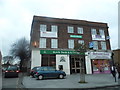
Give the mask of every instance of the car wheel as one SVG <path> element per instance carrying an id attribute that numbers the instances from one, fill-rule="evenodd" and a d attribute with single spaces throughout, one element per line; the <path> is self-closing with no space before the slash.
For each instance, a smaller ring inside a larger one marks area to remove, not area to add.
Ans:
<path id="1" fill-rule="evenodd" d="M 59 76 L 60 79 L 63 79 L 64 77 L 63 73 L 62 75 L 61 73 Z"/>
<path id="2" fill-rule="evenodd" d="M 39 75 L 38 78 L 40 80 L 44 79 L 43 78 L 43 75 Z"/>

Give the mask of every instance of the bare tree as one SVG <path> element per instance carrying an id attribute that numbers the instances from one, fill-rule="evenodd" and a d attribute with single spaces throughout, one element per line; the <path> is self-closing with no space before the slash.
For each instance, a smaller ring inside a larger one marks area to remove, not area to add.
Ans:
<path id="1" fill-rule="evenodd" d="M 80 58 L 81 56 L 80 61 L 80 82 L 78 83 L 85 83 L 85 70 L 84 66 L 85 58 L 85 52 L 86 52 L 88 47 L 86 46 L 88 45 L 83 44 L 75 43 L 75 45 L 74 49 L 78 52 L 79 52 Z"/>
<path id="2" fill-rule="evenodd" d="M 10 52 L 14 58 L 19 58 L 21 60 L 20 63 L 20 70 L 22 70 L 23 65 L 27 59 L 27 62 L 30 58 L 30 45 L 28 39 L 27 41 L 25 37 L 24 37 L 20 39 L 14 43 L 12 45 Z"/>

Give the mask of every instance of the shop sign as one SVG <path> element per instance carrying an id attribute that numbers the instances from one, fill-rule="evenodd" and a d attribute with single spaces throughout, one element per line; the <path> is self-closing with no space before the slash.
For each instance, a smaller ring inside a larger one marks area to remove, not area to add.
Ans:
<path id="1" fill-rule="evenodd" d="M 92 40 L 105 40 L 105 36 L 99 35 L 92 35 Z"/>
<path id="2" fill-rule="evenodd" d="M 45 32 L 41 32 L 40 36 L 41 34 L 41 37 L 49 37 L 47 38 L 51 37 L 50 38 L 52 37 L 57 38 L 57 32 L 53 32 L 47 31 Z"/>
<path id="3" fill-rule="evenodd" d="M 80 35 L 70 35 L 70 37 L 75 38 L 82 38 L 82 36 Z"/>
<path id="4" fill-rule="evenodd" d="M 92 52 L 90 53 L 91 59 L 111 59 L 111 53 L 109 52 Z"/>
<path id="5" fill-rule="evenodd" d="M 93 42 L 89 42 L 89 48 L 93 48 L 94 45 Z"/>
<path id="6" fill-rule="evenodd" d="M 59 50 L 40 50 L 40 54 L 62 54 L 67 55 L 68 54 L 72 54 L 85 55 L 85 53 L 81 53 L 76 51 L 71 51 Z"/>

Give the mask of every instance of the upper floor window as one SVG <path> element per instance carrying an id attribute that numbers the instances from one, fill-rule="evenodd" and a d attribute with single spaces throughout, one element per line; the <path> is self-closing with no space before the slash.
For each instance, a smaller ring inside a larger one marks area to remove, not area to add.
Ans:
<path id="1" fill-rule="evenodd" d="M 46 48 L 46 38 L 40 38 L 40 45 L 39 43 L 40 46 L 38 47 L 42 48 Z"/>
<path id="2" fill-rule="evenodd" d="M 58 48 L 58 40 L 56 39 L 51 39 L 51 48 Z"/>
<path id="3" fill-rule="evenodd" d="M 40 31 L 45 32 L 46 32 L 47 28 L 47 26 L 43 24 L 40 24 Z"/>
<path id="4" fill-rule="evenodd" d="M 104 36 L 104 30 L 100 29 L 99 32 L 101 36 Z"/>
<path id="5" fill-rule="evenodd" d="M 78 40 L 79 45 L 80 44 L 84 44 L 84 40 Z"/>
<path id="6" fill-rule="evenodd" d="M 96 29 L 91 28 L 93 29 L 91 29 L 91 34 L 94 35 L 98 34 L 96 33 Z"/>
<path id="7" fill-rule="evenodd" d="M 83 34 L 83 28 L 82 27 L 78 27 L 77 30 L 78 34 Z"/>
<path id="8" fill-rule="evenodd" d="M 51 25 L 51 31 L 54 32 L 58 32 L 58 28 L 57 25 Z"/>
<path id="9" fill-rule="evenodd" d="M 101 48 L 102 50 L 106 50 L 106 42 L 101 42 Z"/>
<path id="10" fill-rule="evenodd" d="M 68 33 L 74 33 L 74 28 L 72 26 L 68 26 Z"/>
<path id="11" fill-rule="evenodd" d="M 72 48 L 74 48 L 74 40 L 70 39 L 69 41 L 68 39 L 68 48 L 74 49 Z"/>
<path id="12" fill-rule="evenodd" d="M 98 50 L 98 42 L 97 41 L 93 41 L 93 48 L 94 50 Z"/>

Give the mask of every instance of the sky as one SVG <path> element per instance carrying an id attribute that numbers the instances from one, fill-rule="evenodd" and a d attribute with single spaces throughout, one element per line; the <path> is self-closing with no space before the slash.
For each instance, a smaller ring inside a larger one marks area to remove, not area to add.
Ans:
<path id="1" fill-rule="evenodd" d="M 22 37 L 26 37 L 26 39 L 30 40 L 30 33 L 32 20 L 34 15 L 41 16 L 53 17 L 57 18 L 61 18 L 74 19 L 91 21 L 98 22 L 108 23 L 110 39 L 110 42 L 112 50 L 117 49 L 118 47 L 118 4 L 119 0 L 0 0 L 0 49 L 2 53 L 3 56 L 10 55 L 9 52 L 12 44 Z"/>

